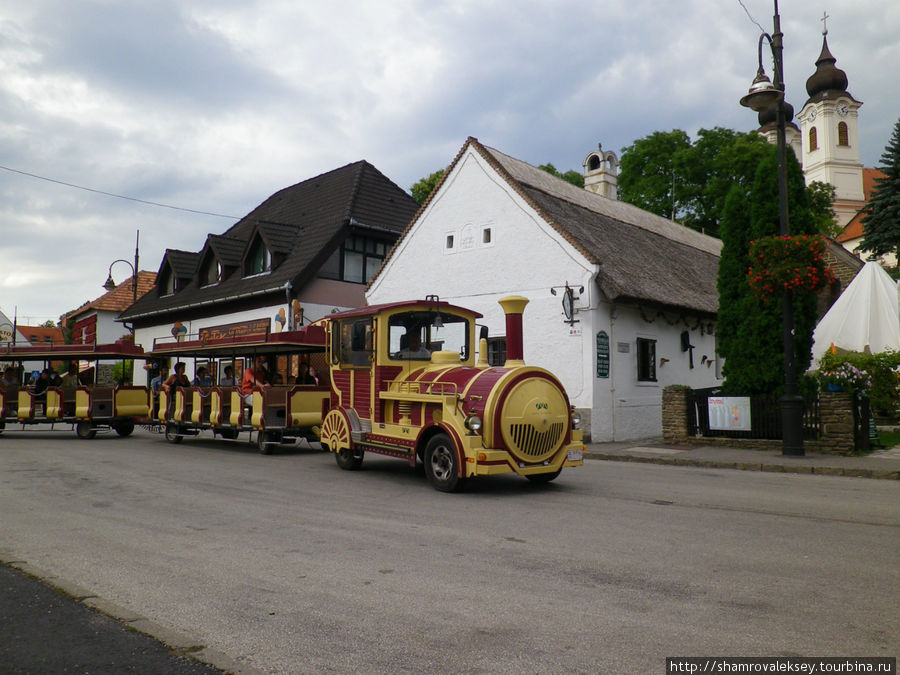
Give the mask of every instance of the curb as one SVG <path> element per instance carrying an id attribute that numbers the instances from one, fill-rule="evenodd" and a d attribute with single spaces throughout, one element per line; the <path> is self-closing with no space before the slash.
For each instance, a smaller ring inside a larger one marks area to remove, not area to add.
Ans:
<path id="1" fill-rule="evenodd" d="M 788 465 L 751 462 L 714 460 L 677 457 L 663 457 L 601 453 L 588 451 L 584 453 L 584 458 L 611 461 L 668 465 L 702 468 L 716 468 L 766 472 L 820 475 L 893 480 L 900 480 L 900 470 L 896 471 L 828 466 L 817 467 L 806 465 Z"/>
<path id="2" fill-rule="evenodd" d="M 80 603 L 121 623 L 124 627 L 146 635 L 166 646 L 174 652 L 194 659 L 231 675 L 263 675 L 262 671 L 240 663 L 230 656 L 197 643 L 197 640 L 185 634 L 170 629 L 128 609 L 99 597 L 81 586 L 21 560 L 2 558 L 0 564 L 18 570 Z"/>

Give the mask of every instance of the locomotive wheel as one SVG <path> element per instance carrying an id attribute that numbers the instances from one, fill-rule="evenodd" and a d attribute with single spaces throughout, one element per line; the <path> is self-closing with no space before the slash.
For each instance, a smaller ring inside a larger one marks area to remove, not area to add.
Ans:
<path id="1" fill-rule="evenodd" d="M 88 440 L 94 438 L 96 435 L 96 430 L 91 426 L 90 422 L 82 421 L 76 424 L 75 432 L 78 438 Z"/>
<path id="2" fill-rule="evenodd" d="M 121 422 L 114 426 L 116 433 L 121 437 L 126 437 L 132 434 L 134 430 L 135 425 L 133 420 L 126 420 Z"/>
<path id="3" fill-rule="evenodd" d="M 561 469 L 554 472 L 538 474 L 529 474 L 525 477 L 532 482 L 539 484 L 548 483 L 552 481 L 560 475 Z"/>
<path id="4" fill-rule="evenodd" d="M 223 439 L 233 440 L 238 437 L 238 431 L 235 429 L 222 429 L 218 432 Z"/>
<path id="5" fill-rule="evenodd" d="M 339 410 L 332 410 L 326 416 L 322 424 L 320 440 L 323 445 L 328 447 L 333 452 L 338 453 L 343 450 L 349 450 L 351 447 L 351 437 L 349 424 L 345 415 Z"/>
<path id="6" fill-rule="evenodd" d="M 181 443 L 183 439 L 182 435 L 177 433 L 178 429 L 176 424 L 172 423 L 167 423 L 165 429 L 165 439 L 169 442 L 175 444 Z"/>
<path id="7" fill-rule="evenodd" d="M 431 438 L 427 444 L 424 453 L 424 465 L 427 478 L 434 489 L 445 492 L 453 492 L 462 488 L 466 480 L 459 476 L 459 462 L 456 449 L 450 437 L 442 433 Z"/>
<path id="8" fill-rule="evenodd" d="M 351 448 L 336 450 L 335 455 L 337 465 L 344 470 L 356 470 L 360 468 L 364 458 L 364 450 L 355 450 Z"/>

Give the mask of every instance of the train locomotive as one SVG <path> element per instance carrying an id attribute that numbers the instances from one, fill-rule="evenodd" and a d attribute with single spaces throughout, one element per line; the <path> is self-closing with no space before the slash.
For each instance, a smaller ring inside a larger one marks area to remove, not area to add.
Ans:
<path id="1" fill-rule="evenodd" d="M 584 448 L 577 417 L 559 380 L 546 369 L 524 365 L 521 317 L 528 299 L 513 295 L 499 301 L 506 315 L 507 360 L 502 367 L 488 365 L 485 337 L 480 340 L 478 363 L 475 359 L 476 320 L 482 315 L 431 296 L 423 300 L 369 306 L 332 315 L 326 319 L 326 346 L 332 381 L 330 410 L 321 423 L 321 445 L 335 454 L 337 464 L 346 471 L 360 468 L 366 451 L 406 459 L 412 466 L 422 460 L 428 480 L 436 490 L 451 492 L 461 489 L 469 478 L 514 472 L 538 483 L 554 480 L 564 467 L 581 466 Z"/>

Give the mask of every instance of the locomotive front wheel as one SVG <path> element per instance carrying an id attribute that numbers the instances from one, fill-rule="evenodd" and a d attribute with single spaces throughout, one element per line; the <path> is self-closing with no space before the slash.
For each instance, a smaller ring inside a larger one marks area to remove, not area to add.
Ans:
<path id="1" fill-rule="evenodd" d="M 424 464 L 426 475 L 432 487 L 440 491 L 451 492 L 461 489 L 466 481 L 460 477 L 460 469 L 457 451 L 450 437 L 442 433 L 431 438 L 426 446 L 424 454 Z"/>
<path id="2" fill-rule="evenodd" d="M 532 482 L 540 484 L 543 483 L 548 483 L 552 481 L 560 475 L 561 469 L 554 472 L 538 474 L 527 474 L 526 478 Z"/>
<path id="3" fill-rule="evenodd" d="M 182 435 L 177 433 L 178 429 L 176 424 L 172 423 L 167 423 L 165 429 L 165 439 L 169 442 L 175 444 L 181 443 L 183 439 Z"/>
<path id="4" fill-rule="evenodd" d="M 89 422 L 82 421 L 77 423 L 75 430 L 78 438 L 88 440 L 94 438 L 96 435 L 96 429 L 93 428 Z"/>
<path id="5" fill-rule="evenodd" d="M 345 449 L 341 449 L 335 452 L 336 463 L 341 468 L 345 470 L 355 470 L 359 469 L 363 461 L 364 455 L 364 450 L 355 450 L 350 447 Z"/>

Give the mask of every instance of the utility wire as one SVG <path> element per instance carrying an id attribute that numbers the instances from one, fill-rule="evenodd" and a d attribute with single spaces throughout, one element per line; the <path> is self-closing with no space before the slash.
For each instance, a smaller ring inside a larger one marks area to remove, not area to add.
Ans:
<path id="1" fill-rule="evenodd" d="M 738 2 L 744 10 L 751 22 L 753 23 L 760 29 L 761 33 L 766 33 L 765 29 L 760 25 L 750 13 L 746 6 L 744 4 L 743 0 L 738 0 Z"/>
<path id="2" fill-rule="evenodd" d="M 231 219 L 240 221 L 241 217 L 187 208 L 121 195 L 105 191 L 82 186 L 46 177 L 1 165 L 0 169 L 41 180 L 102 195 L 108 196 L 154 206 L 198 214 Z"/>

